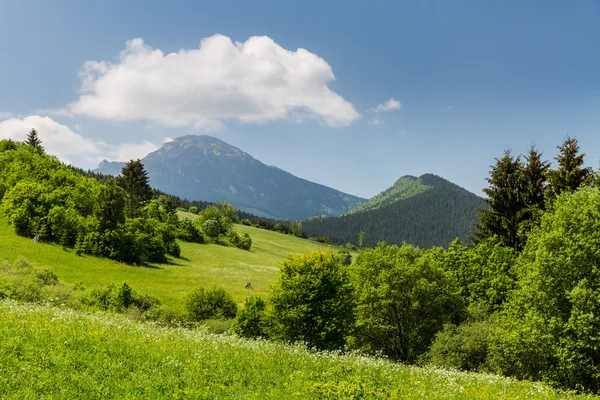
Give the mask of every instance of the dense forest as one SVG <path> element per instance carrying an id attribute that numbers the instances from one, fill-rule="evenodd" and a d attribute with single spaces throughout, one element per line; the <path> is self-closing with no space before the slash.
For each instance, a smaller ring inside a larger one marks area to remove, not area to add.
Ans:
<path id="1" fill-rule="evenodd" d="M 361 210 L 339 217 L 323 218 L 314 218 L 303 222 L 303 228 L 308 236 L 326 236 L 334 243 L 343 245 L 347 243 L 358 245 L 359 232 L 364 232 L 364 246 L 374 247 L 380 241 L 399 245 L 404 242 L 427 248 L 434 246 L 445 246 L 458 237 L 464 242 L 468 241 L 477 219 L 477 210 L 485 206 L 481 198 L 435 175 L 427 174 L 419 178 L 407 177 L 401 182 L 403 190 L 397 190 L 394 197 L 387 194 L 394 194 L 394 186 L 373 199 L 382 200 L 371 205 L 371 200 L 360 206 Z M 413 184 L 407 185 L 407 180 Z"/>

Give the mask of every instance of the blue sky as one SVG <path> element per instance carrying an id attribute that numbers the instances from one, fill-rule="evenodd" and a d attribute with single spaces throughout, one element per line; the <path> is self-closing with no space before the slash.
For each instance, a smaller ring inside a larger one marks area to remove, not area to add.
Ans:
<path id="1" fill-rule="evenodd" d="M 38 127 L 45 143 L 63 159 L 90 168 L 101 159 L 134 158 L 161 145 L 163 140 L 187 134 L 212 134 L 264 161 L 298 176 L 367 198 L 383 190 L 404 174 L 435 173 L 481 195 L 490 166 L 507 146 L 522 154 L 533 141 L 550 160 L 565 135 L 577 136 L 590 166 L 597 168 L 600 155 L 600 78 L 600 4 L 596 1 L 412 1 L 226 1 L 212 2 L 190 1 L 105 1 L 101 2 L 4 0 L 0 20 L 0 136 L 22 137 L 31 125 Z M 402 104 L 377 113 L 376 109 L 392 98 Z M 166 55 L 179 52 L 178 61 L 172 63 Z M 248 40 L 258 35 L 269 39 Z M 125 49 L 130 58 L 119 57 Z"/>

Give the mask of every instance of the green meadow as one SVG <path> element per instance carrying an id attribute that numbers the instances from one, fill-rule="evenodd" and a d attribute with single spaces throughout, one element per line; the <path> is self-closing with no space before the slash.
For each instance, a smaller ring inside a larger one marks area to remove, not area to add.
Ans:
<path id="1" fill-rule="evenodd" d="M 312 353 L 301 347 L 263 341 L 244 340 L 231 336 L 213 335 L 201 329 L 166 328 L 147 323 L 136 322 L 122 315 L 103 313 L 86 313 L 42 305 L 22 304 L 0 300 L 0 399 L 72 398 L 87 399 L 115 398 L 180 399 L 357 399 L 581 399 L 590 397 L 555 391 L 541 384 L 482 374 L 473 374 L 395 364 L 385 360 L 332 353 Z"/>
<path id="2" fill-rule="evenodd" d="M 0 258 L 12 261 L 18 257 L 22 257 L 42 268 L 48 268 L 55 272 L 61 281 L 73 285 L 80 282 L 88 288 L 113 283 L 119 285 L 126 282 L 138 292 L 152 295 L 168 306 L 180 306 L 185 295 L 195 287 L 218 285 L 230 292 L 238 303 L 242 303 L 246 297 L 252 294 L 265 294 L 276 279 L 280 260 L 291 254 L 298 254 L 330 247 L 320 243 L 274 232 L 242 225 L 236 225 L 235 229 L 242 233 L 250 233 L 253 243 L 250 251 L 213 244 L 197 244 L 179 241 L 182 258 L 170 258 L 168 264 L 156 264 L 145 266 L 133 266 L 89 255 L 77 256 L 71 248 L 67 250 L 56 244 L 34 243 L 30 239 L 17 236 L 5 217 L 0 217 Z M 193 218 L 197 216 L 187 213 L 181 213 L 180 215 Z M 251 289 L 246 288 L 247 283 L 251 284 Z"/>

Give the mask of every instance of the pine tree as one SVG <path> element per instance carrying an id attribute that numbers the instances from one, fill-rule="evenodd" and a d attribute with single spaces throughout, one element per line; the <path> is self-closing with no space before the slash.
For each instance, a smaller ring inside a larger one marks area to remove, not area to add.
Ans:
<path id="1" fill-rule="evenodd" d="M 116 183 L 114 178 L 109 178 L 101 188 L 98 198 L 98 202 L 94 211 L 94 213 L 100 224 L 100 231 L 115 230 L 121 224 L 125 222 L 125 194 L 121 188 Z"/>
<path id="2" fill-rule="evenodd" d="M 145 202 L 149 201 L 152 197 L 152 190 L 148 183 L 149 179 L 142 163 L 139 159 L 135 160 L 130 160 L 123 168 L 120 175 L 116 178 L 118 184 L 125 192 L 127 196 L 126 208 L 129 218 L 134 218 Z"/>
<path id="3" fill-rule="evenodd" d="M 520 157 L 513 157 L 509 148 L 500 159 L 496 158 L 496 164 L 491 167 L 490 176 L 487 180 L 490 186 L 482 190 L 488 196 L 484 201 L 488 207 L 479 211 L 479 222 L 474 240 L 479 241 L 485 238 L 497 235 L 503 244 L 518 250 L 520 246 L 518 235 L 519 224 L 522 210 L 524 205 L 519 192 L 521 187 L 522 179 L 522 165 Z"/>
<path id="4" fill-rule="evenodd" d="M 519 245 L 524 245 L 526 235 L 537 222 L 545 208 L 545 193 L 547 189 L 547 181 L 550 164 L 548 161 L 542 160 L 542 153 L 537 150 L 533 144 L 529 148 L 527 156 L 525 158 L 527 162 L 522 168 L 520 175 L 521 179 L 519 191 L 523 207 L 519 215 L 520 233 L 522 243 Z"/>
<path id="5" fill-rule="evenodd" d="M 558 164 L 557 169 L 549 171 L 549 184 L 547 196 L 552 199 L 564 192 L 573 192 L 582 185 L 587 185 L 592 183 L 593 175 L 591 168 L 583 167 L 584 161 L 585 153 L 579 154 L 580 147 L 576 138 L 572 138 L 567 136 L 561 145 L 557 147 L 560 153 L 555 158 Z"/>
<path id="6" fill-rule="evenodd" d="M 40 139 L 39 140 L 38 132 L 34 129 L 32 129 L 28 134 L 25 143 L 30 146 L 40 151 L 44 150 L 40 143 L 42 143 Z"/>

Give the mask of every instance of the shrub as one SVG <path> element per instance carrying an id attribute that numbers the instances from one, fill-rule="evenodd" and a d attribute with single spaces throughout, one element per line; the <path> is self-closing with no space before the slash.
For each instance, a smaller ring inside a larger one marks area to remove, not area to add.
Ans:
<path id="1" fill-rule="evenodd" d="M 185 306 L 191 321 L 197 322 L 209 319 L 222 318 L 235 318 L 237 311 L 237 305 L 230 294 L 221 288 L 215 287 L 208 289 L 200 287 L 193 290 L 185 299 Z"/>
<path id="2" fill-rule="evenodd" d="M 250 250 L 252 243 L 252 241 L 248 233 L 245 233 L 242 235 L 232 230 L 228 236 L 228 238 L 232 244 L 238 248 L 245 250 Z"/>
<path id="3" fill-rule="evenodd" d="M 199 211 L 197 207 L 195 206 L 191 206 L 190 208 L 189 206 L 188 212 L 195 214 L 198 214 Z"/>
<path id="4" fill-rule="evenodd" d="M 291 256 L 282 261 L 278 280 L 271 290 L 270 300 L 272 307 L 268 316 L 273 320 L 268 333 L 274 338 L 290 342 L 301 341 L 312 347 L 319 349 L 340 349 L 345 345 L 346 337 L 352 329 L 354 320 L 354 300 L 348 274 L 341 266 L 335 254 L 331 251 L 316 251 L 312 253 L 296 256 Z"/>
<path id="5" fill-rule="evenodd" d="M 347 249 L 340 249 L 337 254 L 337 255 L 339 261 L 342 266 L 347 266 L 352 264 L 352 256 Z"/>
<path id="6" fill-rule="evenodd" d="M 184 218 L 179 221 L 177 234 L 177 238 L 178 238 L 187 242 L 200 243 L 204 243 L 204 234 L 198 226 L 198 225 L 189 219 Z"/>
<path id="7" fill-rule="evenodd" d="M 267 324 L 265 311 L 266 307 L 266 303 L 260 296 L 251 296 L 246 299 L 244 306 L 237 314 L 233 324 L 233 330 L 238 336 L 249 338 L 267 338 L 266 330 Z"/>
<path id="8" fill-rule="evenodd" d="M 202 229 L 206 235 L 212 238 L 217 238 L 220 234 L 220 226 L 218 221 L 213 219 L 207 219 L 209 220 L 205 220 L 202 224 Z"/>

